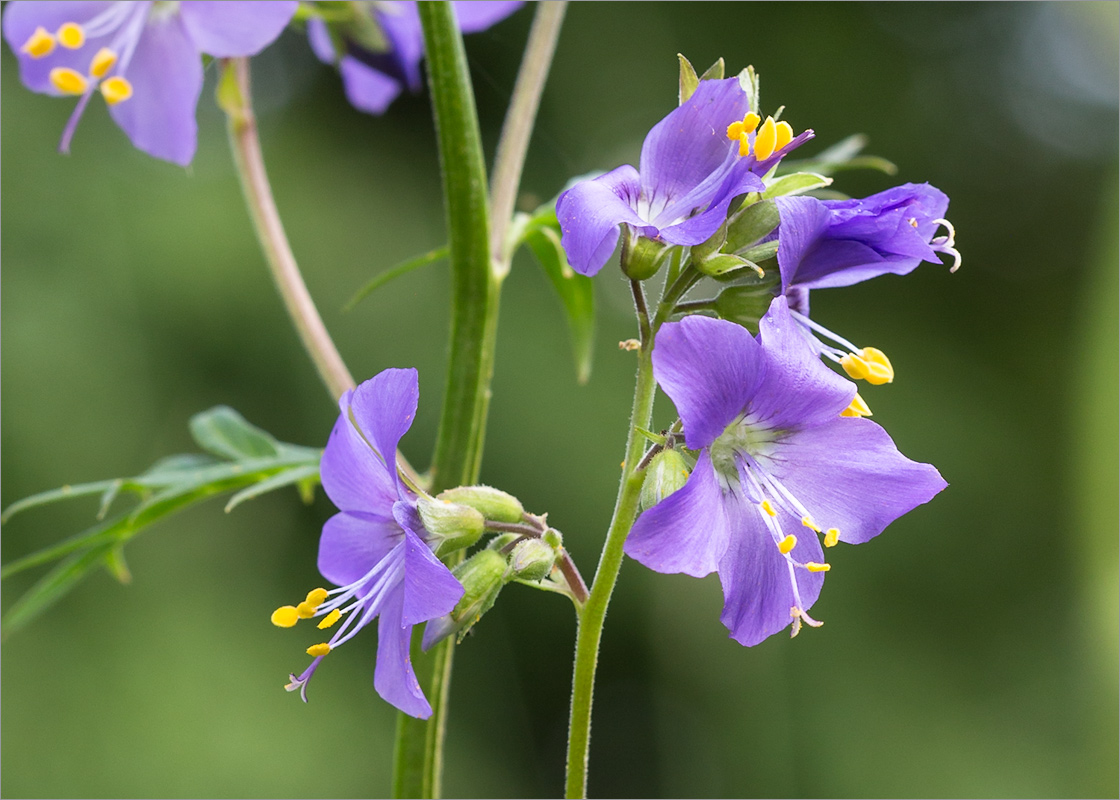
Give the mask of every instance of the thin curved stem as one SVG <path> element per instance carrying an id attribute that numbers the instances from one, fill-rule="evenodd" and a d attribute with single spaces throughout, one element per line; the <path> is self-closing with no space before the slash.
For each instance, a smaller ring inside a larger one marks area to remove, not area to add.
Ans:
<path id="1" fill-rule="evenodd" d="M 497 149 L 491 180 L 491 252 L 499 277 L 508 271 L 510 255 L 507 251 L 505 240 L 514 209 L 523 167 L 542 93 L 548 75 L 567 5 L 566 0 L 544 0 L 539 2 Z"/>

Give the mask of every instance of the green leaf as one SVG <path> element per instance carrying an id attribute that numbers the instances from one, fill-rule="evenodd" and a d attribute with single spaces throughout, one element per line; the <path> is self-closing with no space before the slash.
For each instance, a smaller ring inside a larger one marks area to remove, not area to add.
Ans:
<path id="1" fill-rule="evenodd" d="M 770 184 L 762 195 L 765 200 L 780 196 L 798 195 L 813 189 L 831 185 L 833 179 L 819 174 L 808 172 L 799 172 L 779 177 Z"/>
<path id="2" fill-rule="evenodd" d="M 66 485 L 60 488 L 39 493 L 20 500 L 10 505 L 0 516 L 0 523 L 5 523 L 13 516 L 21 511 L 71 498 L 103 493 L 112 489 L 116 481 L 110 480 L 78 485 Z"/>
<path id="3" fill-rule="evenodd" d="M 578 382 L 583 385 L 589 380 L 592 364 L 594 337 L 594 283 L 590 278 L 575 273 L 568 263 L 562 246 L 557 224 L 555 229 L 550 226 L 530 227 L 526 232 L 524 240 L 546 273 L 563 305 L 568 324 L 574 356 Z"/>
<path id="4" fill-rule="evenodd" d="M 318 464 L 310 464 L 298 467 L 285 470 L 258 482 L 239 492 L 232 497 L 224 508 L 224 512 L 229 512 L 245 501 L 282 487 L 297 484 L 302 497 L 306 497 L 311 486 L 318 480 L 319 468 Z"/>
<path id="5" fill-rule="evenodd" d="M 278 455 L 277 442 L 270 434 L 250 424 L 235 410 L 226 406 L 217 406 L 191 417 L 189 425 L 192 436 L 198 445 L 204 450 L 220 457 L 234 460 Z"/>
<path id="6" fill-rule="evenodd" d="M 115 542 L 109 541 L 66 559 L 40 580 L 11 607 L 0 625 L 0 634 L 5 638 L 23 627 L 56 602 L 78 583 L 89 571 L 110 554 L 115 546 Z"/>
<path id="7" fill-rule="evenodd" d="M 678 53 L 678 57 L 680 66 L 679 83 L 679 105 L 683 105 L 692 95 L 698 87 L 699 79 L 694 68 L 688 60 L 683 54 Z"/>
<path id="8" fill-rule="evenodd" d="M 721 57 L 700 75 L 699 80 L 722 80 L 725 75 L 725 60 Z"/>
<path id="9" fill-rule="evenodd" d="M 891 175 L 897 174 L 897 166 L 888 160 L 878 156 L 859 156 L 860 151 L 867 145 L 867 137 L 861 134 L 853 134 L 824 150 L 814 158 L 797 160 L 788 160 L 779 165 L 778 172 L 783 175 L 793 172 L 810 172 L 825 176 L 830 176 L 840 171 L 856 169 L 872 169 Z"/>
<path id="10" fill-rule="evenodd" d="M 380 273 L 363 286 L 344 306 L 343 311 L 347 312 L 351 310 L 362 300 L 378 288 L 397 278 L 417 268 L 446 259 L 450 253 L 450 248 L 446 245 L 400 263 Z"/>

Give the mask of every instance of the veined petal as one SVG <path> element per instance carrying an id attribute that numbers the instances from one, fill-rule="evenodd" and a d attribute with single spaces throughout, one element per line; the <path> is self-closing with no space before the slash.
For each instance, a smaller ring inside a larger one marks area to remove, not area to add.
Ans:
<path id="1" fill-rule="evenodd" d="M 415 368 L 403 369 L 387 369 L 359 385 L 353 392 L 350 399 L 350 408 L 358 428 L 380 456 L 396 481 L 396 453 L 399 440 L 410 427 L 415 417 L 418 403 L 418 374 Z"/>
<path id="2" fill-rule="evenodd" d="M 652 570 L 663 573 L 681 573 L 696 577 L 703 577 L 716 571 L 729 543 L 729 532 L 723 508 L 724 502 L 723 491 L 710 461 L 709 453 L 705 450 L 700 453 L 696 466 L 683 487 L 640 515 L 624 545 L 625 553 Z"/>
<path id="3" fill-rule="evenodd" d="M 609 258 L 619 240 L 619 225 L 624 223 L 632 225 L 650 237 L 657 236 L 657 229 L 650 226 L 635 211 L 640 190 L 638 172 L 631 166 L 625 165 L 594 179 L 580 182 L 560 195 L 557 201 L 557 217 L 562 229 L 562 244 L 572 268 L 580 274 L 594 276 Z"/>
<path id="4" fill-rule="evenodd" d="M 61 94 L 52 84 L 49 77 L 51 70 L 57 67 L 70 68 L 86 75 L 93 54 L 109 38 L 104 36 L 86 41 L 83 47 L 71 50 L 57 45 L 48 56 L 36 59 L 22 52 L 22 48 L 37 28 L 41 27 L 53 34 L 63 23 L 72 22 L 84 24 L 113 6 L 113 2 L 79 2 L 71 0 L 60 0 L 56 2 L 42 2 L 38 0 L 20 0 L 5 4 L 2 22 L 4 38 L 18 59 L 21 80 L 28 89 L 36 92 L 57 96 Z"/>
<path id="5" fill-rule="evenodd" d="M 197 49 L 215 57 L 254 56 L 280 35 L 298 8 L 298 0 L 184 0 L 179 5 L 179 12 L 186 30 Z"/>
<path id="6" fill-rule="evenodd" d="M 376 667 L 374 675 L 374 687 L 382 698 L 400 710 L 414 717 L 425 719 L 431 716 L 432 710 L 419 684 L 411 664 L 410 649 L 412 626 L 401 622 L 404 590 L 399 586 L 386 597 L 380 610 Z"/>
<path id="7" fill-rule="evenodd" d="M 673 401 L 682 420 L 688 448 L 697 449 L 710 445 L 745 408 L 759 385 L 761 356 L 759 344 L 744 328 L 733 323 L 702 316 L 687 316 L 679 322 L 664 324 L 657 336 L 652 357 L 655 377 L 662 388 Z"/>
<path id="8" fill-rule="evenodd" d="M 153 156 L 184 166 L 190 163 L 196 149 L 197 127 L 195 112 L 203 81 L 203 72 L 199 53 L 184 28 L 178 14 L 149 19 L 124 74 L 133 86 L 132 99 L 110 106 L 110 114 L 137 148 Z"/>
<path id="9" fill-rule="evenodd" d="M 354 107 L 363 112 L 378 115 L 382 114 L 403 89 L 401 83 L 352 56 L 346 55 L 340 60 L 339 67 L 345 93 L 348 100 Z"/>
<path id="10" fill-rule="evenodd" d="M 323 577 L 339 586 L 346 586 L 362 578 L 399 543 L 404 533 L 392 518 L 373 514 L 349 512 L 340 512 L 331 517 L 324 525 L 319 545 L 318 568 Z"/>
<path id="11" fill-rule="evenodd" d="M 778 260 L 781 277 L 781 286 L 783 294 L 792 284 L 802 285 L 801 272 L 802 266 L 827 230 L 830 216 L 829 210 L 820 200 L 810 197 L 777 197 L 775 201 L 780 217 Z"/>
<path id="12" fill-rule="evenodd" d="M 324 63 L 333 65 L 338 58 L 326 23 L 317 18 L 312 18 L 307 21 L 307 30 L 310 47 L 317 58 Z"/>
<path id="13" fill-rule="evenodd" d="M 423 57 L 423 37 L 416 2 L 383 2 L 376 7 L 375 18 L 389 40 L 390 52 L 383 57 L 388 63 L 382 71 L 400 79 L 411 91 L 418 92 L 422 87 L 420 64 Z M 370 62 L 376 68 L 381 68 L 382 64 Z"/>
<path id="14" fill-rule="evenodd" d="M 728 170 L 721 184 L 708 199 L 709 206 L 702 212 L 689 217 L 674 225 L 661 229 L 662 238 L 670 243 L 690 246 L 704 242 L 726 221 L 729 206 L 734 198 L 748 192 L 762 192 L 765 188 L 763 181 L 749 169 L 750 164 L 742 159 Z"/>
<path id="15" fill-rule="evenodd" d="M 856 393 L 856 386 L 825 365 L 800 324 L 790 315 L 786 298 L 780 295 L 773 300 L 767 313 L 760 322 L 760 338 L 763 364 L 762 378 L 751 402 L 750 423 L 764 423 L 767 427 L 781 429 L 820 424 L 835 419 L 851 402 Z"/>
<path id="16" fill-rule="evenodd" d="M 652 128 L 643 143 L 640 165 L 642 195 L 649 208 L 642 215 L 659 227 L 670 225 L 694 210 L 708 205 L 729 170 L 738 160 L 737 144 L 728 140 L 726 131 L 729 124 L 742 118 L 750 110 L 747 97 L 736 77 L 723 80 L 702 81 L 688 101 L 672 111 Z"/>
<path id="17" fill-rule="evenodd" d="M 390 470 L 395 468 L 380 459 L 350 421 L 350 404 L 353 393 L 348 391 L 340 399 L 341 414 L 332 431 L 321 460 L 320 468 L 321 482 L 328 496 L 337 507 L 344 511 L 375 513 L 381 516 L 390 516 L 393 504 L 398 498 L 396 476 Z"/>
<path id="18" fill-rule="evenodd" d="M 798 591 L 794 593 L 789 563 L 779 550 L 757 509 L 741 495 L 733 494 L 725 505 L 730 530 L 729 545 L 718 568 L 725 599 L 720 621 L 729 629 L 731 638 L 746 646 L 752 646 L 789 626 L 792 622 L 791 607 L 807 611 L 818 598 L 825 575 L 798 568 L 791 569 Z M 806 529 L 797 521 L 798 544 L 790 555 L 801 563 L 823 561 L 821 546 L 815 535 L 805 535 Z M 779 512 L 779 517 L 792 532 L 791 517 Z"/>
<path id="19" fill-rule="evenodd" d="M 510 2 L 499 0 L 457 0 L 451 4 L 455 7 L 455 13 L 459 28 L 463 34 L 478 32 L 486 29 L 509 16 L 525 3 L 518 1 Z"/>
<path id="20" fill-rule="evenodd" d="M 876 423 L 868 419 L 839 417 L 829 423 L 793 432 L 781 442 L 770 467 L 774 475 L 810 510 L 818 525 L 839 528 L 841 541 L 855 544 L 864 542 L 879 534 L 888 524 L 917 506 L 926 503 L 948 485 L 932 465 L 912 461 L 900 453 L 887 433 Z"/>
<path id="21" fill-rule="evenodd" d="M 405 559 L 401 617 L 401 624 L 411 626 L 450 613 L 464 593 L 464 588 L 445 565 L 441 562 L 414 532 L 405 531 Z"/>

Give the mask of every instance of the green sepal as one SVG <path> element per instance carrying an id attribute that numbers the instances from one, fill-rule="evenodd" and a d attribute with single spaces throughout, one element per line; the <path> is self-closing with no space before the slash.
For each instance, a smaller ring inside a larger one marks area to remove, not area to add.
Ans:
<path id="1" fill-rule="evenodd" d="M 749 109 L 757 114 L 761 113 L 759 110 L 760 82 L 759 77 L 752 66 L 748 66 L 737 75 L 741 87 L 748 96 Z"/>
<path id="2" fill-rule="evenodd" d="M 864 134 L 853 134 L 826 149 L 812 159 L 786 160 L 778 165 L 778 172 L 782 174 L 797 172 L 811 172 L 826 176 L 830 176 L 839 171 L 855 169 L 870 169 L 880 171 L 888 175 L 895 175 L 898 167 L 888 160 L 878 156 L 860 156 L 859 154 L 869 141 Z"/>
<path id="3" fill-rule="evenodd" d="M 457 487 L 446 490 L 438 495 L 438 499 L 471 507 L 480 513 L 485 520 L 508 523 L 522 522 L 524 512 L 523 506 L 517 498 L 493 487 L 481 486 Z"/>
<path id="4" fill-rule="evenodd" d="M 636 281 L 641 281 L 649 279 L 657 273 L 674 246 L 629 233 L 624 236 L 621 260 L 622 271 L 629 278 Z"/>
<path id="5" fill-rule="evenodd" d="M 437 557 L 444 557 L 458 550 L 466 548 L 476 543 L 483 533 L 485 520 L 480 512 L 469 506 L 451 502 L 441 499 L 422 496 L 417 500 L 417 510 L 426 530 L 440 541 L 433 549 Z"/>
<path id="6" fill-rule="evenodd" d="M 765 284 L 728 286 L 716 298 L 712 306 L 720 318 L 734 322 L 743 326 L 753 333 L 757 333 L 759 320 L 765 315 L 774 296 L 773 289 L 775 282 Z"/>
<path id="7" fill-rule="evenodd" d="M 666 437 L 652 432 L 640 427 L 635 426 L 635 430 L 645 438 L 656 445 L 663 446 L 665 445 L 667 440 Z"/>
<path id="8" fill-rule="evenodd" d="M 776 203 L 772 200 L 762 200 L 742 207 L 728 220 L 726 243 L 724 247 L 725 252 L 737 253 L 753 245 L 778 227 L 780 218 Z"/>
<path id="9" fill-rule="evenodd" d="M 700 75 L 699 80 L 722 80 L 725 76 L 725 60 L 721 57 Z"/>
<path id="10" fill-rule="evenodd" d="M 678 53 L 680 69 L 679 78 L 679 90 L 678 95 L 679 105 L 683 105 L 692 95 L 698 87 L 700 80 L 693 66 L 683 54 Z"/>
<path id="11" fill-rule="evenodd" d="M 769 199 L 780 196 L 799 195 L 811 190 L 831 185 L 833 181 L 830 177 L 810 172 L 798 172 L 779 177 L 772 181 L 762 195 L 763 199 Z"/>
<path id="12" fill-rule="evenodd" d="M 509 569 L 506 558 L 495 550 L 487 548 L 479 551 L 453 569 L 452 573 L 464 588 L 464 594 L 450 614 L 427 623 L 432 633 L 431 637 L 426 634 L 429 647 L 453 634 L 457 634 L 457 642 L 461 642 L 470 630 L 494 604 L 502 588 L 509 578 Z"/>
<path id="13" fill-rule="evenodd" d="M 706 275 L 717 278 L 733 271 L 741 270 L 745 268 L 756 271 L 760 276 L 764 274 L 764 270 L 755 263 L 749 260 L 733 254 L 721 254 L 695 265 L 697 270 Z"/>
<path id="14" fill-rule="evenodd" d="M 528 538 L 515 545 L 510 555 L 509 562 L 510 577 L 521 581 L 532 582 L 539 582 L 548 576 L 551 572 L 557 556 L 556 550 L 547 543 L 541 540 Z"/>

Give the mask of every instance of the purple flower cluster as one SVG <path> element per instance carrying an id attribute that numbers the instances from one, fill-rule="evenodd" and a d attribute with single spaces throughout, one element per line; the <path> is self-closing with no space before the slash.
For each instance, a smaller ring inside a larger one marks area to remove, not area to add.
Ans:
<path id="1" fill-rule="evenodd" d="M 399 2 L 355 4 L 354 13 L 368 15 L 362 22 L 372 23 L 384 38 L 384 50 L 375 50 L 340 31 L 341 52 L 337 48 L 327 24 L 321 19 L 308 20 L 309 40 L 314 53 L 322 62 L 338 66 L 347 98 L 356 109 L 371 114 L 382 114 L 405 87 L 413 93 L 420 91 L 422 84 L 420 66 L 423 56 L 423 38 L 416 2 Z M 483 31 L 516 11 L 524 3 L 483 0 L 473 0 L 469 2 L 453 2 L 456 18 L 463 34 Z"/>
<path id="2" fill-rule="evenodd" d="M 2 33 L 18 59 L 22 83 L 34 92 L 57 96 L 76 96 L 80 98 L 63 134 L 59 149 L 67 153 L 76 127 L 93 93 L 100 90 L 113 118 L 137 148 L 157 158 L 185 166 L 192 160 L 198 139 L 195 112 L 203 82 L 202 53 L 221 58 L 255 55 L 279 36 L 299 7 L 296 0 L 146 2 L 40 2 L 36 0 L 14 0 L 5 7 Z"/>
<path id="3" fill-rule="evenodd" d="M 378 642 L 374 686 L 383 699 L 410 715 L 426 719 L 432 712 L 411 666 L 410 647 L 413 626 L 450 613 L 463 594 L 463 587 L 432 551 L 438 541 L 425 529 L 417 510 L 417 494 L 400 480 L 396 465 L 397 444 L 414 419 L 418 400 L 417 372 L 413 369 L 388 369 L 341 396 L 339 416 L 321 460 L 321 483 L 339 511 L 323 526 L 317 566 L 324 577 L 338 588 L 312 590 L 300 604 L 278 608 L 272 618 L 275 625 L 291 628 L 299 619 L 322 618 L 317 627 L 327 630 L 341 621 L 331 638 L 307 649 L 314 660 L 299 676 L 291 675 L 287 690 L 299 690 L 306 702 L 306 686 L 326 655 L 349 640 L 373 620 L 378 618 Z"/>

